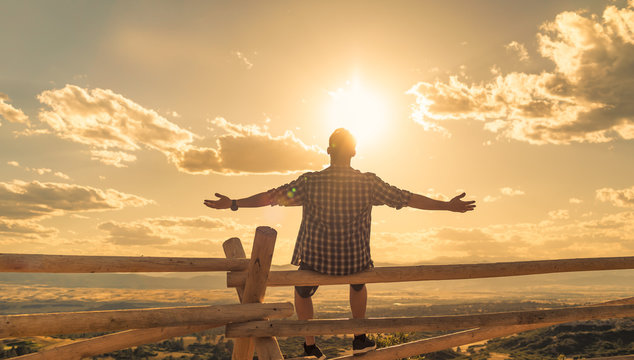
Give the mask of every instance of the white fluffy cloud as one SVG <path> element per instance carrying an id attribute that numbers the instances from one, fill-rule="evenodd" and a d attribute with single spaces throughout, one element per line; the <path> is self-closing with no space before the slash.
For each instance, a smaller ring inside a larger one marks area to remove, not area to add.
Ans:
<path id="1" fill-rule="evenodd" d="M 0 92 L 0 118 L 3 118 L 10 122 L 15 123 L 21 123 L 28 124 L 29 120 L 22 110 L 18 109 L 7 103 L 10 101 L 9 97 L 5 94 Z"/>
<path id="2" fill-rule="evenodd" d="M 67 84 L 63 89 L 45 91 L 38 96 L 39 100 L 50 108 L 39 112 L 39 119 L 52 129 L 52 133 L 64 139 L 84 144 L 91 148 L 91 158 L 112 166 L 123 167 L 137 159 L 132 153 L 144 148 L 162 152 L 180 171 L 191 173 L 286 173 L 320 168 L 326 158 L 318 147 L 307 146 L 291 132 L 278 136 L 273 136 L 264 129 L 254 126 L 234 125 L 220 118 L 213 121 L 214 125 L 228 133 L 218 137 L 213 147 L 194 145 L 194 140 L 199 137 L 164 118 L 154 111 L 146 108 L 110 90 L 98 89 L 90 90 Z"/>
<path id="3" fill-rule="evenodd" d="M 72 184 L 55 183 L 34 181 L 28 182 L 16 180 L 10 182 L 0 182 L 0 219 L 21 219 L 38 218 L 50 215 L 59 215 L 67 213 L 119 209 L 132 206 L 143 206 L 151 203 L 151 201 L 135 195 L 123 193 L 113 189 L 104 190 L 91 187 Z"/>
<path id="4" fill-rule="evenodd" d="M 624 189 L 601 188 L 596 191 L 596 198 L 601 201 L 610 202 L 614 205 L 620 207 L 634 207 L 634 186 Z"/>
<path id="5" fill-rule="evenodd" d="M 555 71 L 532 74 L 516 72 L 497 76 L 492 81 L 482 84 L 466 84 L 453 75 L 448 82 L 418 83 L 408 92 L 417 96 L 414 118 L 429 130 L 447 131 L 439 124 L 447 120 L 479 120 L 484 122 L 485 129 L 497 133 L 502 137 L 538 144 L 567 144 L 573 142 L 607 142 L 618 138 L 634 139 L 634 103 L 631 99 L 634 92 L 634 84 L 631 80 L 634 73 L 634 2 L 630 1 L 626 7 L 621 8 L 611 5 L 604 10 L 602 17 L 585 15 L 581 12 L 564 12 L 557 15 L 554 21 L 544 24 L 537 35 L 540 55 L 555 62 Z"/>

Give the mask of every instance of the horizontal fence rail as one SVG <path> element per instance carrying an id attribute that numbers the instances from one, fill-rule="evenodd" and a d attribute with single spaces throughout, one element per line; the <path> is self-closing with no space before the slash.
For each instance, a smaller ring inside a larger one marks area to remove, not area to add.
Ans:
<path id="1" fill-rule="evenodd" d="M 203 258 L 153 257 L 102 256 L 54 255 L 26 254 L 0 254 L 0 272 L 56 273 L 100 273 L 123 272 L 191 272 L 214 271 L 238 271 L 247 270 L 249 259 Z"/>
<path id="2" fill-rule="evenodd" d="M 365 333 L 381 333 L 419 331 L 437 331 L 467 329 L 479 327 L 504 326 L 549 323 L 560 323 L 581 320 L 587 320 L 630 317 L 634 315 L 634 305 L 606 305 L 602 306 L 588 306 L 557 309 L 466 315 L 434 316 L 399 318 L 337 319 L 331 320 L 305 320 L 255 321 L 244 323 L 236 323 L 228 324 L 226 328 L 226 337 L 301 336 Z"/>
<path id="3" fill-rule="evenodd" d="M 140 345 L 157 342 L 176 337 L 180 337 L 225 325 L 222 323 L 210 323 L 207 325 L 185 326 L 141 329 L 129 330 L 81 340 L 68 344 L 41 350 L 38 352 L 17 357 L 12 359 L 21 360 L 25 359 L 32 360 L 36 360 L 81 359 L 86 357 L 90 357 Z"/>
<path id="4" fill-rule="evenodd" d="M 379 267 L 351 275 L 339 276 L 326 275 L 313 271 L 306 270 L 294 271 L 271 271 L 268 278 L 267 286 L 291 286 L 324 285 L 370 283 L 379 283 L 417 281 L 469 279 L 501 277 L 583 271 L 612 270 L 634 269 L 634 256 L 624 257 L 587 258 L 492 263 L 476 264 L 430 265 L 391 267 Z M 246 278 L 246 272 L 231 272 L 227 274 L 227 287 L 238 287 L 243 286 Z"/>
<path id="5" fill-rule="evenodd" d="M 222 305 L 125 310 L 92 311 L 19 315 L 0 315 L 0 338 L 42 335 L 52 335 L 112 331 L 130 329 L 154 328 L 168 326 L 202 325 L 219 323 L 224 324 L 235 321 L 247 321 L 265 318 L 279 318 L 288 317 L 294 314 L 294 308 L 292 303 L 281 303 L 259 304 L 261 303 Z"/>

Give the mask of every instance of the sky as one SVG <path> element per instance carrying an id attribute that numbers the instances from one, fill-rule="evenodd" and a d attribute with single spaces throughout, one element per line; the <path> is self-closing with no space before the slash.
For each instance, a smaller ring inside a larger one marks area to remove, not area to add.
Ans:
<path id="1" fill-rule="evenodd" d="M 289 264 L 301 217 L 301 207 L 267 207 L 234 212 L 209 209 L 202 204 L 217 192 L 238 199 L 288 183 L 303 173 L 328 166 L 327 138 L 335 128 L 348 127 L 358 139 L 357 155 L 352 161 L 353 168 L 374 173 L 394 186 L 445 201 L 463 191 L 478 204 L 476 210 L 466 214 L 374 207 L 371 244 L 375 264 L 440 264 L 633 255 L 634 243 L 634 1 L 575 0 L 549 1 L 254 1 L 99 1 L 0 1 L 0 253 L 18 253 L 147 256 L 223 257 L 222 241 L 239 236 L 249 254 L 256 226 L 272 226 L 278 234 L 273 264 Z"/>

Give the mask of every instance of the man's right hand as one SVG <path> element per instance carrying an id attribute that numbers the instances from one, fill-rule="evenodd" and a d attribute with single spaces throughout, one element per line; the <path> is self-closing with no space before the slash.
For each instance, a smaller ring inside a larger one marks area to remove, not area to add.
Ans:
<path id="1" fill-rule="evenodd" d="M 215 196 L 219 198 L 218 200 L 204 200 L 204 205 L 205 205 L 211 208 L 218 209 L 227 209 L 231 207 L 231 202 L 232 202 L 230 198 L 224 195 L 215 192 Z"/>

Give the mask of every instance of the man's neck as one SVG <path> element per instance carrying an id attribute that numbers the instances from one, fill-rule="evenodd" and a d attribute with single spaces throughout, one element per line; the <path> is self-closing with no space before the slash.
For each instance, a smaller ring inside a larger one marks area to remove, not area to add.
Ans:
<path id="1" fill-rule="evenodd" d="M 336 159 L 331 158 L 331 166 L 340 167 L 351 167 L 350 164 L 351 160 L 350 158 Z"/>

